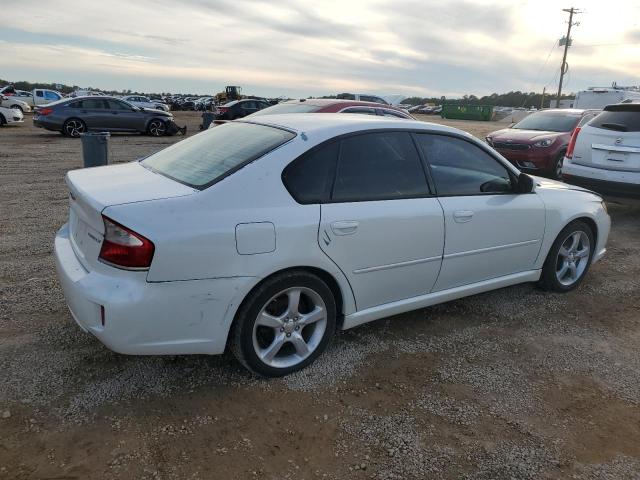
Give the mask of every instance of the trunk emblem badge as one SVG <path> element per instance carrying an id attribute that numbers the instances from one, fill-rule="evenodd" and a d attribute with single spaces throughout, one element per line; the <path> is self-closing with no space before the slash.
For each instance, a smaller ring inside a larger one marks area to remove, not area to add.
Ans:
<path id="1" fill-rule="evenodd" d="M 620 138 L 616 138 L 615 143 L 617 145 L 618 145 L 622 144 L 623 140 L 623 139 L 619 137 Z"/>

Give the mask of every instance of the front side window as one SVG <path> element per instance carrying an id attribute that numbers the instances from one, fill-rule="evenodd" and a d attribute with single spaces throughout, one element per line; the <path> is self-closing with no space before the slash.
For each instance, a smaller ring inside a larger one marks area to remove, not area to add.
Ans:
<path id="1" fill-rule="evenodd" d="M 194 188 L 203 189 L 252 161 L 259 158 L 295 137 L 294 133 L 274 127 L 236 122 L 221 125 L 188 138 L 148 157 L 141 162 L 142 165 L 154 171 Z"/>
<path id="2" fill-rule="evenodd" d="M 468 141 L 450 136 L 431 134 L 417 134 L 415 137 L 419 146 L 430 165 L 431 171 L 438 195 L 449 196 L 460 196 L 486 194 L 507 193 L 513 191 L 511 180 L 508 170 L 489 154 L 479 147 Z"/>
<path id="3" fill-rule="evenodd" d="M 44 96 L 44 92 L 42 91 L 37 90 L 36 92 L 36 96 L 38 97 L 42 97 Z"/>
<path id="4" fill-rule="evenodd" d="M 131 109 L 126 103 L 116 100 L 111 99 L 107 99 L 108 108 L 111 110 L 127 111 L 131 111 Z"/>
<path id="5" fill-rule="evenodd" d="M 409 133 L 405 132 L 377 132 L 349 137 L 342 140 L 341 151 L 336 173 L 332 195 L 332 202 L 342 202 L 393 199 L 427 196 L 429 192 L 423 167 Z"/>

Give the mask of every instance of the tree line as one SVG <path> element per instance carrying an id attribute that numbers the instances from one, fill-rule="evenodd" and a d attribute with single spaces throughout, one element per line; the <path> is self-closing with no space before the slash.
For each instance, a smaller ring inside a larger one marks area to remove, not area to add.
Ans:
<path id="1" fill-rule="evenodd" d="M 479 97 L 475 95 L 465 95 L 460 98 L 432 97 L 411 97 L 403 100 L 402 104 L 420 105 L 430 103 L 438 105 L 443 104 L 459 104 L 484 105 L 514 107 L 525 107 L 548 108 L 555 105 L 556 95 L 545 94 L 543 101 L 542 93 L 513 91 L 501 94 L 496 93 Z M 561 95 L 560 99 L 573 99 L 576 95 L 573 93 Z"/>

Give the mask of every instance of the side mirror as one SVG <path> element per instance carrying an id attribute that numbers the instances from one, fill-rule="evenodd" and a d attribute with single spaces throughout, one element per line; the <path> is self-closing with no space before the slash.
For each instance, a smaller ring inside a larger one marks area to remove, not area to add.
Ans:
<path id="1" fill-rule="evenodd" d="M 520 173 L 518 177 L 518 193 L 531 193 L 534 188 L 534 182 L 532 177 L 524 173 Z"/>

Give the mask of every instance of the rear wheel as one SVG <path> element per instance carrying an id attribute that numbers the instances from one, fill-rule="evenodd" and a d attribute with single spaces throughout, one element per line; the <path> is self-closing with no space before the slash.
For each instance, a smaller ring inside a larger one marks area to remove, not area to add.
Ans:
<path id="1" fill-rule="evenodd" d="M 148 126 L 147 131 L 149 135 L 157 137 L 165 135 L 167 129 L 166 125 L 164 121 L 157 119 L 155 119 L 150 122 Z"/>
<path id="2" fill-rule="evenodd" d="M 545 289 L 560 292 L 567 292 L 576 288 L 583 280 L 589 268 L 595 247 L 594 235 L 590 227 L 582 221 L 574 221 L 565 227 L 560 233 L 551 248 L 543 267 L 540 285 Z"/>
<path id="3" fill-rule="evenodd" d="M 245 301 L 238 312 L 231 334 L 231 347 L 235 356 L 246 368 L 262 376 L 275 377 L 282 376 L 304 368 L 315 360 L 326 348 L 334 335 L 336 323 L 336 303 L 330 288 L 318 277 L 307 272 L 299 271 L 286 273 L 272 277 L 255 289 Z"/>
<path id="4" fill-rule="evenodd" d="M 74 138 L 78 138 L 82 133 L 86 132 L 86 127 L 85 123 L 81 120 L 77 119 L 70 119 L 65 122 L 62 130 L 64 135 Z"/>

